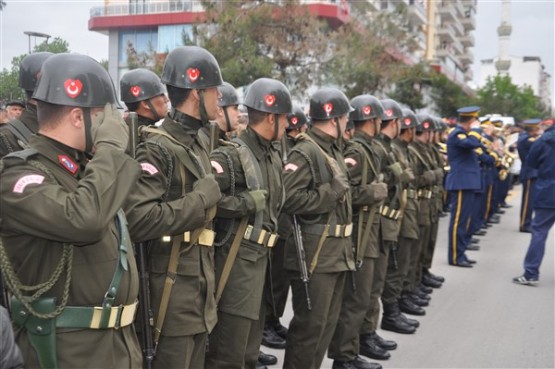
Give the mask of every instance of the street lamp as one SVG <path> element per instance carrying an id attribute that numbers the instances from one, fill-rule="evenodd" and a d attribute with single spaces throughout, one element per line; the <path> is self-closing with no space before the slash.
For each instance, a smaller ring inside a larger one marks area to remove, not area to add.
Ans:
<path id="1" fill-rule="evenodd" d="M 24 35 L 25 33 L 28 37 L 28 42 L 29 54 L 31 54 L 31 36 L 35 37 L 35 46 L 36 44 L 36 37 L 39 37 L 46 38 L 46 42 L 48 42 L 48 39 L 52 36 L 47 34 L 31 31 L 24 31 Z"/>

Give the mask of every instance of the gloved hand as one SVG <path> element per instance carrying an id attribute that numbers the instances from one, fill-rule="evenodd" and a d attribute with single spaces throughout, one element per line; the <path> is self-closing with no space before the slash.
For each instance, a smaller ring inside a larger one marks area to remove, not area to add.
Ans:
<path id="1" fill-rule="evenodd" d="M 435 183 L 436 181 L 436 177 L 434 171 L 430 170 L 423 172 L 423 176 L 425 180 L 427 185 L 430 185 Z"/>
<path id="2" fill-rule="evenodd" d="M 438 168 L 434 170 L 434 173 L 436 178 L 436 182 L 437 184 L 441 184 L 443 180 L 444 176 L 444 171 L 442 168 Z"/>
<path id="3" fill-rule="evenodd" d="M 205 177 L 200 179 L 195 182 L 193 186 L 193 190 L 197 192 L 200 196 L 204 204 L 204 209 L 208 209 L 211 208 L 217 204 L 221 197 L 219 186 L 213 174 L 207 174 Z"/>
<path id="4" fill-rule="evenodd" d="M 121 115 L 114 104 L 106 104 L 103 112 L 99 112 L 93 120 L 91 127 L 91 136 L 94 147 L 104 144 L 110 145 L 119 150 L 124 151 L 128 149 L 128 129 Z"/>
<path id="5" fill-rule="evenodd" d="M 250 197 L 253 201 L 255 206 L 255 212 L 258 212 L 266 208 L 266 199 L 269 193 L 265 190 L 253 190 L 255 191 L 250 191 L 246 192 L 246 195 Z"/>
<path id="6" fill-rule="evenodd" d="M 396 178 L 400 178 L 400 177 L 403 172 L 403 170 L 400 164 L 401 163 L 396 162 L 388 166 L 388 168 L 393 174 Z"/>
<path id="7" fill-rule="evenodd" d="M 402 173 L 400 176 L 400 180 L 404 183 L 407 183 L 415 179 L 414 173 L 413 172 L 411 168 L 406 168 Z"/>
<path id="8" fill-rule="evenodd" d="M 345 175 L 341 174 L 340 175 L 334 176 L 331 181 L 330 184 L 332 189 L 337 195 L 337 199 L 339 199 L 348 191 L 350 187 Z"/>
<path id="9" fill-rule="evenodd" d="M 371 190 L 373 193 L 374 198 L 376 202 L 380 201 L 388 197 L 388 188 L 386 184 L 382 182 L 380 183 L 371 183 L 369 186 Z"/>

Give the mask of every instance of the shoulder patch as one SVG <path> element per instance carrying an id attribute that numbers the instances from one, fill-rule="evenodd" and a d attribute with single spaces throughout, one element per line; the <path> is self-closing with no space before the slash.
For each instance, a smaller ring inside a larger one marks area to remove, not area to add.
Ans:
<path id="1" fill-rule="evenodd" d="M 289 163 L 285 165 L 284 170 L 287 171 L 295 172 L 298 168 L 298 166 L 292 163 Z"/>
<path id="2" fill-rule="evenodd" d="M 79 168 L 78 166 L 69 156 L 65 155 L 58 155 L 58 160 L 61 166 L 71 173 L 71 174 L 75 174 Z"/>
<path id="3" fill-rule="evenodd" d="M 151 175 L 153 175 L 159 172 L 157 168 L 153 165 L 149 163 L 145 162 L 141 162 L 143 163 L 140 163 L 142 170 L 150 174 Z"/>
<path id="4" fill-rule="evenodd" d="M 356 160 L 353 158 L 352 158 L 348 157 L 350 158 L 345 158 L 344 160 L 345 164 L 349 166 L 354 167 L 358 164 Z"/>
<path id="5" fill-rule="evenodd" d="M 38 154 L 38 151 L 34 149 L 26 149 L 18 151 L 12 152 L 4 157 L 7 158 L 18 158 L 26 161 L 30 157 L 35 155 Z"/>
<path id="6" fill-rule="evenodd" d="M 458 133 L 460 134 L 457 134 L 457 138 L 460 140 L 466 139 L 467 137 L 467 135 L 462 133 Z"/>
<path id="7" fill-rule="evenodd" d="M 22 177 L 18 179 L 13 188 L 13 193 L 23 193 L 24 189 L 28 186 L 26 185 L 35 184 L 41 184 L 44 180 L 45 176 L 34 174 L 36 175 L 27 175 Z"/>
<path id="8" fill-rule="evenodd" d="M 216 174 L 220 174 L 224 172 L 224 170 L 221 164 L 216 161 L 212 160 L 211 163 L 212 168 L 215 170 Z"/>

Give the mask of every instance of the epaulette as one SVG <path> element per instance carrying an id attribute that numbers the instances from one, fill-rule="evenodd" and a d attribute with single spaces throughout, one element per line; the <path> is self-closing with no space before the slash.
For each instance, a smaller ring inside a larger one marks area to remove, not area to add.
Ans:
<path id="1" fill-rule="evenodd" d="M 12 159 L 10 158 L 20 159 L 24 161 L 25 162 L 31 157 L 39 153 L 36 149 L 29 148 L 23 150 L 17 151 L 10 153 L 3 158 L 6 159 Z"/>

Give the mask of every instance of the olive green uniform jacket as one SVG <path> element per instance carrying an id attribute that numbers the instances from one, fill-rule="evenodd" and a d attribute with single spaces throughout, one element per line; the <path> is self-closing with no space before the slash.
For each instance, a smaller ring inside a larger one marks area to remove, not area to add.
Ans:
<path id="1" fill-rule="evenodd" d="M 38 151 L 26 160 L 17 156 L 4 158 L 5 168 L 0 178 L 0 210 L 2 239 L 15 271 L 23 284 L 35 285 L 46 281 L 61 258 L 63 242 L 74 245 L 72 277 L 67 306 L 101 306 L 118 262 L 120 240 L 115 215 L 136 182 L 140 173 L 139 165 L 130 157 L 106 144 L 101 144 L 90 162 L 86 163 L 83 154 L 58 142 L 41 135 L 30 138 L 30 147 Z M 142 357 L 133 324 L 119 329 L 57 329 L 57 358 L 59 368 L 141 368 Z M 138 275 L 132 249 L 129 243 L 127 255 L 129 270 L 124 272 L 115 302 L 116 306 L 135 303 L 138 293 Z M 25 329 L 17 328 L 16 336 L 28 369 L 39 366 L 36 355 L 27 338 Z M 43 297 L 56 297 L 61 302 L 65 276 L 63 272 L 60 279 Z M 49 170 L 54 178 L 32 165 L 31 160 L 40 162 Z"/>
<path id="2" fill-rule="evenodd" d="M 0 158 L 12 152 L 18 151 L 23 149 L 17 137 L 8 127 L 9 122 L 8 124 L 0 125 Z M 38 130 L 37 109 L 35 105 L 31 104 L 27 104 L 27 106 L 18 120 L 29 129 L 32 133 L 36 133 Z"/>
<path id="3" fill-rule="evenodd" d="M 150 296 L 155 322 L 157 318 L 168 266 L 172 242 L 162 240 L 163 236 L 183 237 L 184 232 L 211 225 L 206 222 L 207 213 L 202 194 L 194 190 L 194 184 L 202 175 L 197 169 L 194 173 L 182 164 L 165 136 L 157 133 L 148 133 L 141 139 L 143 143 L 137 147 L 136 159 L 143 169 L 143 173 L 129 201 L 130 205 L 128 212 L 131 235 L 135 242 L 149 241 L 150 287 Z M 215 325 L 217 320 L 215 301 L 214 254 L 213 247 L 195 245 L 189 248 L 188 243 L 183 242 L 180 249 L 189 251 L 180 253 L 176 279 L 171 292 L 168 308 L 162 328 L 162 336 L 188 336 L 211 331 Z M 206 173 L 211 173 L 208 155 L 204 150 L 197 133 L 203 123 L 198 120 L 180 113 L 180 123 L 167 116 L 159 128 L 174 138 L 184 146 L 192 150 L 188 155 L 195 155 L 192 161 L 202 167 Z M 184 185 L 180 167 L 185 170 L 185 181 Z"/>

